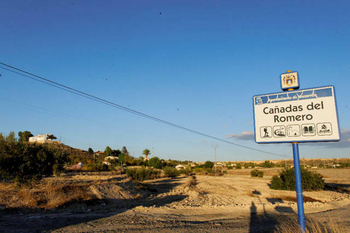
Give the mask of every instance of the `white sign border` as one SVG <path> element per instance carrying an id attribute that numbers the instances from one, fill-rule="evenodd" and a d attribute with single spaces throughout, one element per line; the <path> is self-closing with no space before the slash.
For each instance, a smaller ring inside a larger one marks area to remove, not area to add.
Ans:
<path id="1" fill-rule="evenodd" d="M 332 85 L 326 85 L 328 86 L 315 87 L 313 88 L 301 89 L 290 91 L 291 92 L 314 90 L 314 89 L 325 88 L 329 87 L 333 88 L 333 91 L 335 103 L 336 117 L 338 126 L 339 138 L 340 139 L 329 139 L 321 140 L 323 139 L 317 140 L 297 140 L 283 141 L 257 142 L 256 138 L 257 128 L 256 130 L 255 115 L 255 97 L 259 96 L 263 96 L 277 94 L 285 94 L 289 92 L 276 92 L 265 94 L 254 95 L 252 99 L 253 107 L 253 113 L 254 133 L 254 139 L 255 143 L 262 144 L 267 144 L 286 143 L 292 143 L 294 142 L 299 143 L 318 142 L 336 142 L 341 140 L 341 136 L 339 120 L 338 110 L 336 98 L 336 94 L 335 87 Z"/>

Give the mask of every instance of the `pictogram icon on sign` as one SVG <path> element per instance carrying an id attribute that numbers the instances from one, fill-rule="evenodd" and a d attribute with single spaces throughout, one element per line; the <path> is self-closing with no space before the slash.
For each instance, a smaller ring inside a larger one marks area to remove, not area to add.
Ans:
<path id="1" fill-rule="evenodd" d="M 300 136 L 300 126 L 298 125 L 289 125 L 287 126 L 288 130 L 288 136 L 291 137 L 296 137 Z"/>
<path id="2" fill-rule="evenodd" d="M 260 134 L 261 138 L 271 138 L 272 136 L 272 127 L 268 126 L 264 126 L 266 127 L 261 127 L 260 130 Z"/>
<path id="3" fill-rule="evenodd" d="M 317 134 L 321 136 L 325 136 L 332 135 L 332 127 L 331 123 L 318 123 L 317 126 Z"/>
<path id="4" fill-rule="evenodd" d="M 302 127 L 302 135 L 307 136 L 315 136 L 316 134 L 316 129 L 314 124 L 303 124 Z"/>
<path id="5" fill-rule="evenodd" d="M 286 131 L 285 126 L 274 126 L 274 137 L 285 137 L 286 135 Z"/>

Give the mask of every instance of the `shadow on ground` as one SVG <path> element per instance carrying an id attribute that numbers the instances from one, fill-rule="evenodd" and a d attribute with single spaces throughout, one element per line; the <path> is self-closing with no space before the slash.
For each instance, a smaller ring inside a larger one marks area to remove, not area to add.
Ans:
<path id="1" fill-rule="evenodd" d="M 349 195 L 350 191 L 350 185 L 348 184 L 331 183 L 325 183 L 325 188 L 326 190 L 330 190 L 342 193 L 348 193 Z"/>
<path id="2" fill-rule="evenodd" d="M 250 219 L 249 232 L 274 232 L 276 229 L 277 224 L 278 226 L 278 222 L 274 215 L 269 215 L 271 214 L 266 213 L 265 208 L 263 214 L 257 214 L 257 208 L 254 202 L 252 201 L 250 209 L 251 215 L 250 214 Z"/>

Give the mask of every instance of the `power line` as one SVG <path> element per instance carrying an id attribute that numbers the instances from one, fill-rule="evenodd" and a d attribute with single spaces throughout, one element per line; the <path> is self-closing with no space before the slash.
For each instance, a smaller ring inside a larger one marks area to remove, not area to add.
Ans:
<path id="1" fill-rule="evenodd" d="M 153 121 L 160 123 L 192 133 L 199 135 L 219 141 L 233 145 L 243 148 L 259 152 L 282 157 L 290 158 L 290 157 L 253 148 L 229 141 L 221 139 L 217 137 L 213 136 L 175 124 L 165 120 L 134 110 L 96 96 L 83 92 L 79 90 L 39 76 L 34 74 L 15 67 L 9 65 L 1 62 L 0 64 L 6 67 L 0 67 L 1 68 L 8 71 L 36 81 L 52 86 L 57 88 L 86 98 L 109 106 L 128 112 Z"/>

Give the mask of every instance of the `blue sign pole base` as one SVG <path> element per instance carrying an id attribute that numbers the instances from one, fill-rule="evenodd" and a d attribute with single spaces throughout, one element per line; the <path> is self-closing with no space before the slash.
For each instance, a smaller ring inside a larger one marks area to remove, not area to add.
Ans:
<path id="1" fill-rule="evenodd" d="M 298 220 L 301 232 L 303 233 L 307 232 L 305 230 L 305 219 L 304 214 L 303 195 L 302 190 L 301 173 L 300 166 L 299 151 L 299 147 L 298 143 L 294 143 L 292 144 L 293 148 L 293 152 L 294 166 L 295 171 L 296 191 L 297 196 L 298 216 Z"/>

